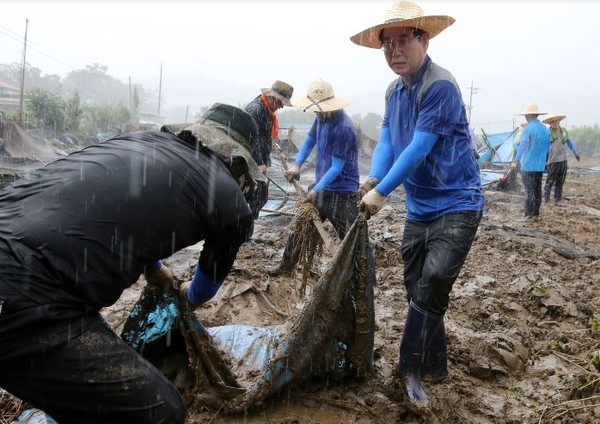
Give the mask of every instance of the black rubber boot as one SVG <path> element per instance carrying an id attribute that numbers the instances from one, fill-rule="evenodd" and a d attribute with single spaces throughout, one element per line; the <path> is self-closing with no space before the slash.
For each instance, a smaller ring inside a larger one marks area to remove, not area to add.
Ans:
<path id="1" fill-rule="evenodd" d="M 431 413 L 431 402 L 422 385 L 421 379 L 424 357 L 439 329 L 440 325 L 443 321 L 443 315 L 437 315 L 426 311 L 420 308 L 411 301 L 406 321 L 400 349 L 399 376 L 406 407 L 415 413 L 423 415 Z"/>
<path id="2" fill-rule="evenodd" d="M 267 273 L 272 276 L 287 275 L 292 275 L 293 272 L 299 259 L 299 252 L 296 252 L 295 245 L 296 247 L 296 240 L 294 235 L 290 234 L 288 237 L 281 261 L 276 266 L 267 269 Z"/>
<path id="3" fill-rule="evenodd" d="M 437 383 L 447 381 L 449 378 L 449 374 L 447 364 L 447 348 L 445 328 L 443 319 L 437 331 L 433 337 L 431 344 L 425 355 L 421 373 L 422 377 L 429 376 L 432 382 Z"/>

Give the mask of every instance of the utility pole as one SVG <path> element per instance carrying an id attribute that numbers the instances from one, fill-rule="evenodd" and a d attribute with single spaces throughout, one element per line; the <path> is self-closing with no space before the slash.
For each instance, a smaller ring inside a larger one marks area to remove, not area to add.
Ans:
<path id="1" fill-rule="evenodd" d="M 130 75 L 128 79 L 129 85 L 129 100 L 130 120 L 130 124 L 133 124 L 134 120 L 133 102 L 132 99 L 132 90 L 131 77 Z"/>
<path id="2" fill-rule="evenodd" d="M 161 99 L 162 83 L 162 71 L 163 65 L 161 60 L 160 71 L 159 89 L 158 102 L 158 108 L 157 115 L 160 116 Z"/>
<path id="3" fill-rule="evenodd" d="M 21 83 L 20 88 L 20 122 L 22 125 L 24 118 L 24 84 L 25 80 L 26 58 L 27 39 L 28 27 L 28 19 L 26 19 L 26 26 L 25 30 L 24 43 L 22 63 Z"/>
<path id="4" fill-rule="evenodd" d="M 471 122 L 472 102 L 473 94 L 477 94 L 477 93 L 479 90 L 480 89 L 473 86 L 473 80 L 471 83 L 471 86 L 469 87 L 470 91 L 469 101 L 468 110 L 468 119 L 469 125 Z"/>

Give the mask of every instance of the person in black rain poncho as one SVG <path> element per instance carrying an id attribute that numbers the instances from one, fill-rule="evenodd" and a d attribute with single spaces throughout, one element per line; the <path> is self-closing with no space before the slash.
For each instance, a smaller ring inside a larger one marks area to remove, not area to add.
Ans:
<path id="1" fill-rule="evenodd" d="M 252 231 L 252 214 L 248 205 L 256 180 L 265 181 L 250 154 L 249 140 L 257 134 L 256 122 L 244 110 L 217 103 L 195 124 L 175 134 L 170 131 L 129 133 L 86 148 L 47 165 L 0 191 L 0 387 L 46 412 L 60 423 L 184 423 L 185 407 L 179 394 L 161 372 L 130 348 L 102 319 L 99 310 L 116 302 L 124 290 L 136 282 L 142 273 L 150 285 L 175 284 L 173 274 L 160 260 L 183 248 L 205 240 L 193 279 L 180 287 L 192 305 L 198 306 L 213 297 L 230 270 L 239 248 Z"/>

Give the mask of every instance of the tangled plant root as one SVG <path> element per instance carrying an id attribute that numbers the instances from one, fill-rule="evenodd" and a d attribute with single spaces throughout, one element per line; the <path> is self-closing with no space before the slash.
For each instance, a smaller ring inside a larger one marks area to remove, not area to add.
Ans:
<path id="1" fill-rule="evenodd" d="M 296 242 L 294 248 L 293 257 L 298 258 L 296 266 L 302 268 L 302 284 L 300 288 L 300 293 L 304 296 L 308 278 L 313 264 L 322 256 L 323 250 L 323 240 L 313 221 L 320 220 L 318 212 L 312 203 L 300 203 L 298 211 L 290 224 L 290 230 L 295 236 Z"/>
<path id="2" fill-rule="evenodd" d="M 17 418 L 21 415 L 26 406 L 22 401 L 4 390 L 0 389 L 0 424 L 8 424 L 13 422 Z"/>

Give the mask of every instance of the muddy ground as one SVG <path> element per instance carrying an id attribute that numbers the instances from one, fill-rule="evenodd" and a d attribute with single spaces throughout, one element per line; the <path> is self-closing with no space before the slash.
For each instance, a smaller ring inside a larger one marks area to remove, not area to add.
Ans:
<path id="1" fill-rule="evenodd" d="M 389 205 L 369 221 L 369 234 L 376 251 L 377 280 L 375 295 L 376 336 L 373 374 L 364 381 L 337 381 L 318 379 L 287 390 L 275 396 L 259 408 L 240 416 L 228 416 L 219 411 L 195 409 L 188 412 L 188 423 L 381 423 L 402 422 L 427 423 L 600 423 L 600 173 L 570 171 L 565 185 L 563 202 L 543 204 L 539 222 L 522 220 L 523 193 L 503 193 L 487 187 L 485 214 L 472 249 L 461 274 L 454 287 L 446 320 L 451 381 L 435 385 L 426 383 L 433 402 L 433 414 L 428 417 L 415 416 L 386 396 L 398 351 L 407 310 L 399 250 L 404 222 L 404 208 L 401 191 L 396 194 Z M 291 319 L 297 314 L 310 290 L 300 296 L 301 274 L 291 277 L 269 277 L 264 270 L 279 261 L 285 240 L 285 229 L 295 209 L 287 204 L 280 211 L 288 213 L 259 217 L 252 241 L 241 248 L 233 269 L 217 296 L 197 311 L 197 315 L 206 327 L 228 324 L 275 325 Z M 144 284 L 140 281 L 126 292 L 117 304 L 102 312 L 118 331 Z M 199 248 L 190 248 L 170 260 L 181 278 L 188 277 Z M 310 172 L 302 175 L 303 186 L 312 181 Z M 321 268 L 326 268 L 330 252 L 321 261 Z M 275 196 L 282 194 L 272 184 L 271 193 Z M 327 222 L 325 226 L 335 240 L 333 228 Z M 309 287 L 318 281 L 310 278 Z M 290 186 L 282 183 L 282 188 L 291 190 Z"/>

